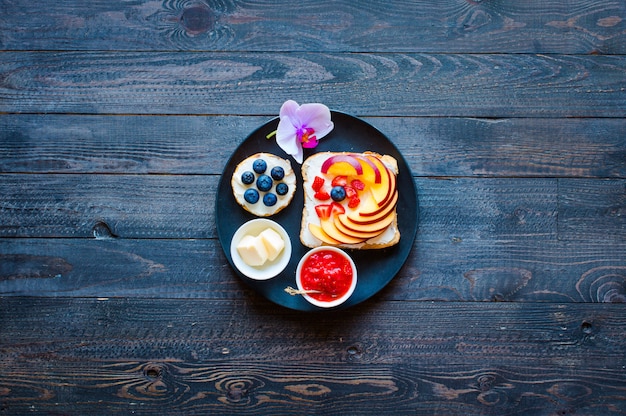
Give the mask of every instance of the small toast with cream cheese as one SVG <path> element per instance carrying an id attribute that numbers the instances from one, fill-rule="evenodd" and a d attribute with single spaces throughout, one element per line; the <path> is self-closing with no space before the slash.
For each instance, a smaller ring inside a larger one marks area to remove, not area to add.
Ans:
<path id="1" fill-rule="evenodd" d="M 263 217 L 274 215 L 289 205 L 295 192 L 296 186 L 296 176 L 289 161 L 269 153 L 258 153 L 248 157 L 238 164 L 231 179 L 231 184 L 234 197 L 243 208 L 256 216 Z"/>

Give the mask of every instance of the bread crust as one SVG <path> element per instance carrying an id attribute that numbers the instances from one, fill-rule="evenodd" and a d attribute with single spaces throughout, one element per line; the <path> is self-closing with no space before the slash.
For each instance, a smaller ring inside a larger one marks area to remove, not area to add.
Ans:
<path id="1" fill-rule="evenodd" d="M 315 200 L 311 184 L 316 175 L 322 175 L 319 168 L 324 161 L 331 156 L 340 155 L 360 155 L 365 156 L 369 155 L 377 157 L 397 178 L 398 170 L 397 160 L 389 155 L 383 155 L 369 151 L 360 153 L 348 152 L 323 152 L 312 155 L 303 162 L 302 167 L 302 171 L 304 195 L 304 205 L 301 224 L 300 235 L 300 239 L 302 244 L 307 247 L 312 248 L 324 245 L 331 245 L 339 248 L 367 250 L 376 249 L 382 249 L 396 245 L 400 240 L 400 233 L 397 220 L 397 204 L 393 209 L 394 220 L 386 227 L 384 232 L 380 235 L 355 244 L 335 243 L 331 244 L 323 241 L 313 235 L 309 229 L 309 224 L 318 218 L 315 212 L 315 206 L 323 202 Z M 329 182 L 332 179 L 328 175 L 325 179 Z"/>

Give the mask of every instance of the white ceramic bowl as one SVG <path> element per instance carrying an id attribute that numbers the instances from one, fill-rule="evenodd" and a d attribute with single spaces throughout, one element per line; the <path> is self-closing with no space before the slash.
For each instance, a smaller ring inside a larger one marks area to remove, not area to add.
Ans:
<path id="1" fill-rule="evenodd" d="M 322 246 L 313 249 L 306 253 L 299 262 L 296 271 L 296 283 L 299 290 L 304 290 L 301 279 L 302 269 L 304 262 L 313 254 L 322 251 L 331 251 L 339 254 L 349 261 L 353 271 L 353 275 L 350 287 L 344 295 L 331 301 L 321 301 L 312 297 L 306 293 L 302 295 L 307 301 L 316 306 L 323 308 L 330 308 L 338 306 L 345 302 L 353 293 L 357 284 L 357 270 L 353 261 L 349 255 L 342 250 L 331 246 Z"/>
<path id="2" fill-rule="evenodd" d="M 268 280 L 280 274 L 285 268 L 289 262 L 292 252 L 292 248 L 290 238 L 284 228 L 277 223 L 271 220 L 263 218 L 257 218 L 249 221 L 240 226 L 233 236 L 231 241 L 230 252 L 233 263 L 240 272 L 246 276 L 254 280 Z M 267 228 L 270 228 L 277 232 L 283 240 L 285 245 L 278 257 L 272 261 L 268 261 L 261 266 L 251 266 L 246 264 L 241 257 L 237 249 L 237 245 L 245 235 L 251 235 L 256 236 Z"/>

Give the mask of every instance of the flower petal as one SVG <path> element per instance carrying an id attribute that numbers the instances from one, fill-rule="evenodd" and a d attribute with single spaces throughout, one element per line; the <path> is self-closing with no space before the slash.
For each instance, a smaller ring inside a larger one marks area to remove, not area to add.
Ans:
<path id="1" fill-rule="evenodd" d="M 278 133 L 276 141 L 280 148 L 284 150 L 287 154 L 292 155 L 297 162 L 301 164 L 303 157 L 303 150 L 302 145 L 295 135 L 290 137 L 283 138 L 278 136 Z"/>
<path id="2" fill-rule="evenodd" d="M 302 146 L 299 146 L 297 152 L 293 153 L 292 154 L 297 163 L 302 164 L 303 160 L 303 150 Z"/>
<path id="3" fill-rule="evenodd" d="M 283 149 L 287 154 L 293 155 L 297 162 L 302 164 L 302 157 L 303 155 L 302 146 L 297 136 L 297 130 L 293 125 L 289 117 L 287 116 L 281 116 L 276 133 L 276 142 L 282 150 Z"/>
<path id="4" fill-rule="evenodd" d="M 302 147 L 305 148 L 314 148 L 318 145 L 318 141 L 316 137 L 317 136 L 314 136 L 310 138 L 309 139 L 307 142 L 302 142 Z"/>
<path id="5" fill-rule="evenodd" d="M 296 101 L 290 100 L 286 100 L 281 107 L 279 114 L 281 121 L 286 117 L 296 129 L 300 128 L 302 125 L 298 116 L 298 111 L 300 107 Z"/>
<path id="6" fill-rule="evenodd" d="M 318 140 L 325 136 L 333 129 L 334 125 L 331 119 L 331 114 L 328 107 L 319 103 L 307 103 L 309 104 L 304 104 L 297 109 L 296 114 L 301 126 L 305 126 L 313 129 Z"/>
<path id="7" fill-rule="evenodd" d="M 292 155 L 297 162 L 301 164 L 303 159 L 303 148 L 313 148 L 317 146 L 318 140 L 325 136 L 333 129 L 334 125 L 331 119 L 331 113 L 327 106 L 319 103 L 315 103 L 305 104 L 301 106 L 296 102 L 292 100 L 287 100 L 282 104 L 279 114 L 280 118 L 276 133 L 276 141 L 280 148 L 288 154 Z"/>

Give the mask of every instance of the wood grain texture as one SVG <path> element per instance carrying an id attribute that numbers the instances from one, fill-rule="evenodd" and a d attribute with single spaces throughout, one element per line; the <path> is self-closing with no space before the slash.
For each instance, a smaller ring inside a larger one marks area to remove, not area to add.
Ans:
<path id="1" fill-rule="evenodd" d="M 478 239 L 506 240 L 510 238 L 541 237 L 548 241 L 557 237 L 557 220 L 558 212 L 556 202 L 557 189 L 556 180 L 544 179 L 442 179 L 418 178 L 416 182 L 419 202 L 419 226 L 418 233 L 421 240 L 457 240 Z"/>
<path id="2" fill-rule="evenodd" d="M 0 189 L 4 196 L 0 206 L 1 231 L 6 238 L 0 246 L 0 293 L 6 295 L 71 294 L 83 296 L 166 296 L 183 297 L 206 296 L 214 298 L 241 297 L 244 289 L 227 265 L 215 236 L 213 201 L 218 178 L 211 175 L 39 175 L 10 174 L 1 176 Z M 588 199 L 576 197 L 590 180 L 564 179 L 459 178 L 446 180 L 416 177 L 420 206 L 418 237 L 411 257 L 385 297 L 392 299 L 426 300 L 430 299 L 500 301 L 622 302 L 626 297 L 624 230 L 619 226 L 624 187 L 621 180 L 603 181 L 605 188 L 594 186 Z M 71 239 L 29 239 L 33 237 L 63 237 Z"/>
<path id="3" fill-rule="evenodd" d="M 626 311 L 621 305 L 509 304 L 392 302 L 311 317 L 266 304 L 256 306 L 242 302 L 195 300 L 88 299 L 74 298 L 43 299 L 15 298 L 0 302 L 0 319 L 5 323 L 0 344 L 0 401 L 3 411 L 10 414 L 31 411 L 63 413 L 87 411 L 96 402 L 110 413 L 152 414 L 164 408 L 175 414 L 227 413 L 232 414 L 346 414 L 378 414 L 391 405 L 398 413 L 427 413 L 508 415 L 541 412 L 547 414 L 587 413 L 623 414 L 626 408 L 624 396 L 626 344 L 622 333 L 626 320 Z M 465 326 L 457 325 L 458 316 L 463 316 Z M 124 320 L 123 329 L 115 324 Z"/>
<path id="4" fill-rule="evenodd" d="M 0 49 L 12 50 L 154 50 L 317 51 L 353 52 L 370 51 L 436 52 L 579 53 L 623 54 L 626 50 L 626 7 L 622 1 L 586 1 L 582 0 L 505 2 L 448 0 L 444 1 L 362 1 L 357 4 L 349 1 L 301 1 L 297 3 L 286 1 L 205 1 L 175 0 L 166 2 L 150 0 L 132 1 L 93 1 L 88 4 L 78 1 L 58 1 L 43 7 L 30 6 L 15 0 L 2 0 L 0 20 Z"/>
<path id="5" fill-rule="evenodd" d="M 0 237 L 92 237 L 100 235 L 127 238 L 215 238 L 215 198 L 219 177 L 212 175 L 136 175 L 0 174 L 0 194 L 4 195 L 0 203 Z M 494 239 L 540 236 L 552 239 L 557 237 L 557 180 L 536 178 L 522 179 L 482 179 L 462 178 L 451 180 L 419 178 L 416 183 L 420 205 L 419 220 L 420 238 L 425 240 L 458 238 L 467 239 L 489 238 Z M 598 221 L 596 225 L 599 232 L 602 226 L 613 227 L 613 223 Z"/>
<path id="6" fill-rule="evenodd" d="M 190 174 L 220 174 L 233 151 L 254 129 L 268 121 L 271 117 L 143 116 L 85 116 L 63 115 L 4 115 L 0 120 L 0 171 L 18 173 L 57 173 Z"/>
<path id="7" fill-rule="evenodd" d="M 559 219 L 561 238 L 575 239 L 588 238 L 604 239 L 608 241 L 626 241 L 626 180 L 609 180 L 595 181 L 570 179 L 572 180 L 561 180 L 559 184 L 560 194 L 559 205 L 561 214 Z M 611 227 L 597 227 L 602 223 L 610 223 Z M 623 258 L 626 259 L 626 252 Z"/>
<path id="8" fill-rule="evenodd" d="M 325 415 L 626 415 L 626 19 L 624 0 L 456 0 L 424 1 L 111 0 L 35 2 L 0 0 L 0 415 L 176 414 Z M 229 156 L 251 131 L 275 116 L 286 99 L 318 103 L 365 119 L 387 135 L 408 161 L 419 195 L 419 228 L 409 259 L 386 287 L 369 300 L 347 310 L 310 314 L 280 308 L 249 288 L 229 267 L 215 232 L 216 187 Z"/>
<path id="9" fill-rule="evenodd" d="M 214 200 L 219 178 L 213 175 L 79 175 L 0 174 L 0 194 L 4 195 L 0 203 L 0 237 L 91 237 L 100 235 L 127 238 L 215 238 Z M 596 183 L 579 180 L 529 178 L 525 179 L 471 178 L 443 179 L 416 178 L 420 204 L 419 229 L 420 239 L 503 239 L 528 236 L 543 236 L 549 239 L 582 237 L 615 241 L 623 240 L 624 180 L 607 180 Z M 590 197 L 581 200 L 584 191 Z M 572 203 L 573 192 L 577 199 Z"/>
<path id="10" fill-rule="evenodd" d="M 4 115 L 0 120 L 0 173 L 87 173 L 220 174 L 233 151 L 250 133 L 274 117 L 203 116 L 114 116 L 37 115 Z M 364 119 L 389 137 L 402 153 L 415 176 L 464 176 L 626 178 L 626 118 L 551 119 L 535 118 L 478 119 L 474 118 L 369 117 Z"/>
<path id="11" fill-rule="evenodd" d="M 133 175 L 16 175 L 2 175 L 0 182 L 0 194 L 4 195 L 0 203 L 0 235 L 14 237 L 40 236 L 89 237 L 97 236 L 131 238 L 198 238 L 215 237 L 214 207 L 218 178 L 214 176 L 192 175 L 181 176 Z"/>
<path id="12" fill-rule="evenodd" d="M 322 102 L 331 107 L 359 116 L 572 117 L 626 117 L 626 58 L 622 56 L 510 55 L 397 54 L 247 53 L 206 53 L 6 52 L 0 64 L 0 111 L 11 113 L 166 114 L 275 115 L 283 102 L 288 99 L 304 102 Z"/>
<path id="13" fill-rule="evenodd" d="M 547 241 L 541 238 L 511 238 L 507 240 L 465 239 L 453 236 L 436 240 L 417 239 L 408 261 L 387 287 L 366 304 L 383 304 L 389 301 L 462 301 L 531 303 L 536 302 L 626 303 L 626 243 L 599 241 Z M 240 300 L 254 304 L 264 303 L 229 267 L 219 243 L 216 239 L 199 240 L 165 239 L 152 240 L 98 239 L 6 239 L 0 239 L 0 296 L 92 297 L 195 298 Z"/>

